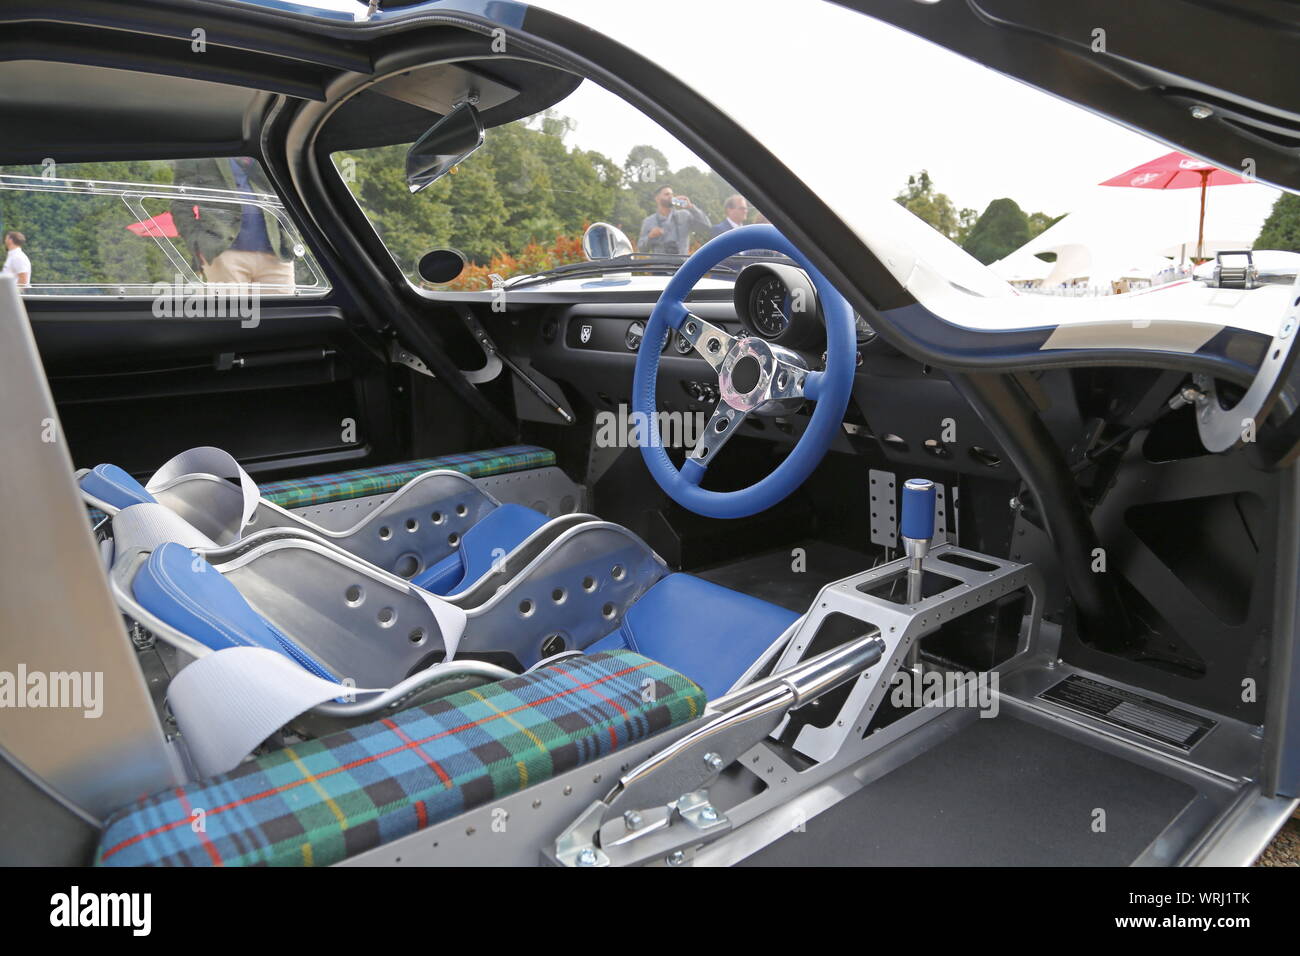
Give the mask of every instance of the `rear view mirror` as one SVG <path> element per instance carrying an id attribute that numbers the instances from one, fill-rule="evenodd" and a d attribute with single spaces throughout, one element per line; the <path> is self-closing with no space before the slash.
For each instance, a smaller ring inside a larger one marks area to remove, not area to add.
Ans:
<path id="1" fill-rule="evenodd" d="M 468 102 L 462 102 L 436 123 L 411 146 L 406 154 L 406 180 L 411 193 L 418 192 L 440 178 L 480 147 L 484 141 L 484 128 L 476 108 Z"/>

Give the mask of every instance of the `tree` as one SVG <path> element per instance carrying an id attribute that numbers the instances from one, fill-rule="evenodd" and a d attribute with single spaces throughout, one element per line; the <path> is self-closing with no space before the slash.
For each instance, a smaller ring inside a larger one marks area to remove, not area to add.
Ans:
<path id="1" fill-rule="evenodd" d="M 461 164 L 446 178 L 450 186 L 448 201 L 452 224 L 450 236 L 450 245 L 465 254 L 472 263 L 485 263 L 502 250 L 502 235 L 507 217 L 506 205 L 500 193 L 490 155 L 486 155 Z"/>
<path id="2" fill-rule="evenodd" d="M 1258 236 L 1253 245 L 1256 250 L 1263 249 L 1300 252 L 1300 196 L 1289 193 L 1283 193 L 1277 199 Z"/>
<path id="3" fill-rule="evenodd" d="M 730 191 L 725 182 L 710 172 L 702 171 L 694 166 L 689 166 L 673 172 L 670 181 L 675 193 L 686 196 L 714 223 L 721 221 L 723 214 L 723 204 Z"/>
<path id="4" fill-rule="evenodd" d="M 958 213 L 958 225 L 956 233 L 952 238 L 957 245 L 963 245 L 967 239 L 978 218 L 978 211 L 964 206 Z"/>
<path id="5" fill-rule="evenodd" d="M 450 244 L 454 225 L 453 211 L 447 200 L 452 188 L 452 181 L 462 170 L 442 178 L 418 193 L 411 194 L 405 182 L 404 164 L 405 146 L 396 145 L 355 151 L 335 160 L 340 165 L 349 159 L 353 160 L 354 179 L 348 185 L 387 248 L 404 272 L 413 276 L 419 259 L 430 250 Z"/>
<path id="6" fill-rule="evenodd" d="M 26 250 L 33 262 L 33 273 L 39 284 L 101 285 L 111 283 L 172 282 L 175 270 L 154 239 L 137 236 L 126 229 L 137 219 L 117 196 L 77 195 L 38 191 L 0 190 L 0 230 L 16 229 L 27 236 Z M 99 163 L 61 163 L 54 169 L 58 178 L 125 182 L 171 184 L 173 171 L 170 163 L 153 161 L 112 161 Z M 46 171 L 42 166 L 4 167 L 8 174 L 41 177 Z M 148 208 L 153 215 L 166 211 L 164 206 Z"/>
<path id="7" fill-rule="evenodd" d="M 986 265 L 1000 259 L 1026 243 L 1030 237 L 1028 217 L 1013 200 L 1006 198 L 993 200 L 972 228 L 963 248 L 982 263 Z"/>
<path id="8" fill-rule="evenodd" d="M 663 153 L 654 147 L 642 144 L 633 147 L 629 152 L 624 164 L 625 175 L 628 183 L 652 185 L 666 178 L 670 168 L 667 160 Z"/>
<path id="9" fill-rule="evenodd" d="M 909 177 L 907 186 L 895 197 L 895 201 L 950 239 L 960 242 L 973 216 L 973 210 L 958 211 L 950 198 L 945 194 L 936 192 L 928 171 L 923 169 L 920 173 Z"/>
<path id="10" fill-rule="evenodd" d="M 480 152 L 490 157 L 495 170 L 498 187 L 505 204 L 507 217 L 502 238 L 503 247 L 513 250 L 521 249 L 531 241 L 553 238 L 562 229 L 562 223 L 554 208 L 553 183 L 550 167 L 540 151 L 538 140 L 547 138 L 545 132 L 528 128 L 525 124 L 513 123 L 493 129 Z"/>
<path id="11" fill-rule="evenodd" d="M 1033 238 L 1043 232 L 1064 217 L 1064 214 L 1054 217 L 1042 212 L 1036 212 L 1029 215 L 1027 219 L 1029 230 L 1029 237 Z"/>

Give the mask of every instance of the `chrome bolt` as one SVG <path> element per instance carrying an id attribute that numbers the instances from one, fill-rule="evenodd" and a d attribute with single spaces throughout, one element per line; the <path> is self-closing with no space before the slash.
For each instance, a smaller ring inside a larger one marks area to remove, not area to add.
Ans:
<path id="1" fill-rule="evenodd" d="M 717 822 L 719 815 L 718 811 L 713 806 L 705 806 L 699 811 L 699 815 L 702 820 L 709 823 Z"/>
<path id="2" fill-rule="evenodd" d="M 1017 512 L 1021 507 L 1021 503 L 1018 497 L 1012 497 L 1009 502 L 1010 509 Z"/>
<path id="3" fill-rule="evenodd" d="M 666 864 L 670 866 L 682 866 L 685 862 L 685 855 L 683 851 L 679 850 L 668 855 L 665 859 Z"/>
<path id="4" fill-rule="evenodd" d="M 624 813 L 623 817 L 626 828 L 630 831 L 634 831 L 640 828 L 643 824 L 643 819 L 640 813 L 633 810 L 629 810 Z"/>
<path id="5" fill-rule="evenodd" d="M 578 866 L 587 867 L 595 866 L 598 860 L 597 855 L 594 849 L 589 847 L 581 850 L 576 857 L 576 862 Z"/>
<path id="6" fill-rule="evenodd" d="M 1209 107 L 1202 104 L 1198 104 L 1190 108 L 1190 113 L 1193 118 L 1199 120 L 1206 119 L 1213 115 L 1213 110 Z"/>
<path id="7" fill-rule="evenodd" d="M 722 758 L 716 752 L 709 752 L 704 755 L 704 762 L 709 769 L 716 772 L 721 770 L 724 765 Z"/>

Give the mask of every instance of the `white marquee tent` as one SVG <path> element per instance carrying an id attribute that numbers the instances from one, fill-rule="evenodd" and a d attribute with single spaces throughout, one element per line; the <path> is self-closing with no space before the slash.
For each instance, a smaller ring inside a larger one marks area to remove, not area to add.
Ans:
<path id="1" fill-rule="evenodd" d="M 1153 190 L 1095 187 L 1086 203 L 1014 252 L 992 264 L 991 269 L 1006 281 L 1023 281 L 1041 278 L 1043 289 L 1080 281 L 1096 287 L 1108 287 L 1114 279 L 1156 276 L 1165 267 L 1187 261 L 1195 251 L 1200 198 L 1198 190 Z M 1250 248 L 1279 192 L 1261 184 L 1212 187 L 1208 193 L 1204 245 L 1206 256 L 1225 250 Z M 1043 263 L 1036 253 L 1055 253 L 1055 263 Z"/>

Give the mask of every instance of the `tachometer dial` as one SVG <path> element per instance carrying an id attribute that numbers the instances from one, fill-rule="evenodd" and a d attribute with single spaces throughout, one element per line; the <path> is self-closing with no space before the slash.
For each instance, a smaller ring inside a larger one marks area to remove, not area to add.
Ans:
<path id="1" fill-rule="evenodd" d="M 763 279 L 754 285 L 750 293 L 749 306 L 749 316 L 756 332 L 766 338 L 771 339 L 777 338 L 786 330 L 790 323 L 790 294 L 784 282 L 778 277 L 773 275 Z"/>

